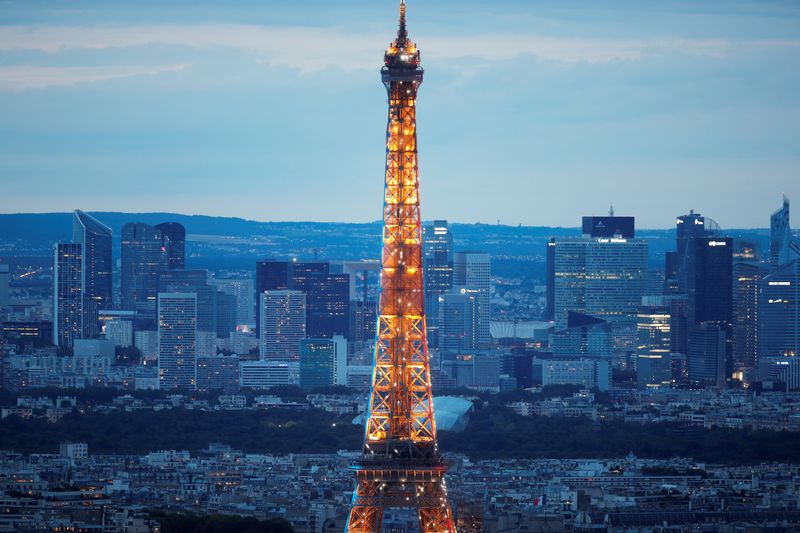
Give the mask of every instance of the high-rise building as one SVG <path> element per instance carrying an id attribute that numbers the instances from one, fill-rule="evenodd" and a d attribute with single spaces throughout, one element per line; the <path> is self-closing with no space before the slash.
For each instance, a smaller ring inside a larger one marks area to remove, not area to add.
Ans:
<path id="1" fill-rule="evenodd" d="M 449 293 L 453 286 L 453 237 L 446 220 L 436 220 L 431 223 L 423 225 L 422 230 L 423 258 L 423 266 L 425 289 L 425 308 L 429 347 L 438 349 L 439 339 L 438 307 L 439 296 Z"/>
<path id="2" fill-rule="evenodd" d="M 83 322 L 84 318 L 83 307 L 84 302 L 82 290 L 83 274 L 82 245 L 77 243 L 58 243 L 54 246 L 53 317 L 53 324 L 54 344 L 61 347 L 73 347 L 74 340 L 83 338 Z"/>
<path id="3" fill-rule="evenodd" d="M 720 232 L 720 226 L 712 219 L 704 216 L 691 210 L 689 214 L 678 217 L 676 223 L 676 245 L 677 249 L 675 259 L 675 263 L 677 269 L 679 292 L 687 292 L 687 277 L 688 246 L 692 239 L 697 238 L 718 236 Z"/>
<path id="4" fill-rule="evenodd" d="M 490 297 L 490 257 L 487 252 L 454 252 L 453 269 L 453 286 L 470 289 L 478 290 L 478 314 L 477 318 L 478 328 L 477 339 L 479 345 L 487 345 L 490 341 L 489 325 L 491 320 Z"/>
<path id="5" fill-rule="evenodd" d="M 265 291 L 278 290 L 293 290 L 303 292 L 306 296 L 306 320 L 309 334 L 315 337 L 330 338 L 335 335 L 348 335 L 350 331 L 350 273 L 335 274 L 330 272 L 330 264 L 326 262 L 262 261 L 256 265 L 256 294 L 259 295 Z M 255 313 L 260 328 L 260 306 Z"/>
<path id="6" fill-rule="evenodd" d="M 608 321 L 592 316 L 575 312 L 568 312 L 567 327 L 552 332 L 550 341 L 553 358 L 566 358 L 587 357 L 612 359 L 613 351 L 612 325 Z"/>
<path id="7" fill-rule="evenodd" d="M 181 269 L 185 268 L 185 241 L 186 233 L 183 225 L 176 222 L 167 222 L 156 225 L 156 227 L 162 234 L 165 240 L 165 244 L 168 254 L 168 269 Z"/>
<path id="8" fill-rule="evenodd" d="M 645 297 L 637 313 L 637 337 L 638 341 L 637 356 L 637 380 L 640 387 L 660 386 L 668 383 L 672 380 L 670 310 L 668 298 L 661 296 L 659 297 Z"/>
<path id="9" fill-rule="evenodd" d="M 141 330 L 134 332 L 134 345 L 139 351 L 143 360 L 152 361 L 156 361 L 158 357 L 158 330 Z"/>
<path id="10" fill-rule="evenodd" d="M 794 260 L 779 267 L 773 272 L 763 277 L 760 283 L 759 301 L 758 358 L 771 357 L 800 356 L 800 260 Z"/>
<path id="11" fill-rule="evenodd" d="M 688 377 L 692 381 L 709 386 L 724 387 L 726 378 L 730 373 L 727 367 L 728 344 L 727 340 L 729 329 L 729 325 L 716 322 L 704 322 L 691 326 L 689 333 L 689 345 L 687 357 L 688 371 Z"/>
<path id="12" fill-rule="evenodd" d="M 299 384 L 299 361 L 269 360 L 267 361 L 244 361 L 240 362 L 240 385 L 242 388 L 261 389 L 268 389 L 274 387 L 288 385 L 295 385 Z"/>
<path id="13" fill-rule="evenodd" d="M 476 288 L 457 287 L 450 293 L 438 296 L 439 350 L 443 358 L 449 358 L 450 354 L 461 354 L 479 347 L 479 319 L 480 293 Z"/>
<path id="14" fill-rule="evenodd" d="M 697 324 L 708 321 L 730 324 L 732 319 L 732 239 L 728 237 L 697 237 L 690 240 L 687 246 L 686 259 L 686 291 L 688 295 L 688 312 L 690 324 Z"/>
<path id="15" fill-rule="evenodd" d="M 732 339 L 732 362 L 734 371 L 741 372 L 757 367 L 760 287 L 761 281 L 768 271 L 756 261 L 738 261 L 733 264 L 732 271 L 733 275 L 732 312 L 733 321 L 731 333 Z"/>
<path id="16" fill-rule="evenodd" d="M 259 329 L 259 335 L 260 359 L 265 360 L 297 360 L 300 355 L 300 343 L 306 336 L 306 296 L 304 292 L 291 290 L 267 290 L 260 295 L 260 310 L 261 322 Z"/>
<path id="17" fill-rule="evenodd" d="M 630 239 L 635 238 L 635 221 L 634 217 L 628 216 L 611 216 L 586 216 L 582 217 L 582 234 L 590 238 L 605 237 L 616 237 Z"/>
<path id="18" fill-rule="evenodd" d="M 158 292 L 174 292 L 192 294 L 197 295 L 197 330 L 207 332 L 217 332 L 217 289 L 207 283 L 209 273 L 205 270 L 182 270 L 178 269 L 159 272 L 158 283 Z"/>
<path id="19" fill-rule="evenodd" d="M 569 384 L 602 391 L 608 390 L 610 385 L 610 361 L 606 359 L 588 359 L 561 359 L 545 360 L 541 362 L 542 370 L 542 385 L 564 385 Z"/>
<path id="20" fill-rule="evenodd" d="M 708 350 L 711 325 L 702 326 L 702 331 L 694 333 L 693 329 L 701 327 L 701 324 L 713 324 L 716 329 L 722 330 L 722 336 L 726 343 L 726 356 L 722 371 L 725 376 L 731 376 L 733 370 L 732 359 L 731 331 L 733 316 L 733 280 L 732 257 L 733 242 L 730 237 L 696 237 L 689 239 L 685 248 L 684 275 L 687 298 L 687 308 L 686 313 L 688 337 L 688 347 L 687 351 L 690 379 L 694 379 L 692 369 L 704 365 L 709 368 L 710 362 L 701 363 L 691 361 L 694 353 L 706 358 L 710 357 Z M 705 344 L 693 348 L 691 339 L 697 339 Z M 703 374 L 706 383 L 713 383 L 707 370 Z"/>
<path id="21" fill-rule="evenodd" d="M 572 311 L 589 315 L 606 320 L 614 326 L 615 337 L 626 343 L 634 343 L 636 326 L 636 313 L 647 286 L 648 244 L 644 239 L 633 239 L 600 237 L 596 238 L 569 238 L 552 240 L 548 245 L 553 255 L 553 304 L 555 325 L 558 330 L 567 327 L 568 312 Z"/>
<path id="22" fill-rule="evenodd" d="M 215 390 L 227 393 L 233 393 L 239 390 L 239 377 L 240 371 L 239 367 L 240 361 L 238 356 L 230 356 L 214 355 L 212 356 L 198 356 L 197 361 L 197 390 L 206 392 Z"/>
<path id="23" fill-rule="evenodd" d="M 300 387 L 305 391 L 311 391 L 312 389 L 330 386 L 335 384 L 336 348 L 334 341 L 330 339 L 318 338 L 307 338 L 300 341 Z"/>
<path id="24" fill-rule="evenodd" d="M 10 273 L 10 269 L 8 264 L 0 264 L 0 315 L 4 309 L 9 303 L 9 289 Z"/>
<path id="25" fill-rule="evenodd" d="M 362 455 L 356 470 L 356 483 L 346 529 L 350 533 L 380 531 L 385 508 L 405 507 L 416 510 L 420 532 L 455 533 L 452 511 L 448 505 L 444 477 L 447 467 L 438 450 L 426 332 L 421 225 L 416 125 L 417 92 L 423 78 L 419 50 L 407 36 L 405 2 L 401 0 L 399 30 L 385 54 L 382 78 L 388 94 L 389 108 L 386 135 L 386 157 L 378 331 Z M 487 321 L 486 342 L 489 338 Z"/>
<path id="26" fill-rule="evenodd" d="M 197 335 L 197 296 L 193 293 L 158 293 L 158 354 L 159 388 L 164 389 L 195 389 L 196 383 Z"/>
<path id="27" fill-rule="evenodd" d="M 126 348 L 132 346 L 133 342 L 133 322 L 130 320 L 113 320 L 104 323 L 103 330 L 106 339 L 112 340 L 116 346 Z"/>
<path id="28" fill-rule="evenodd" d="M 219 338 L 229 338 L 230 333 L 236 331 L 237 321 L 237 301 L 235 296 L 217 290 L 216 299 L 216 336 Z"/>
<path id="29" fill-rule="evenodd" d="M 772 268 L 776 268 L 781 265 L 789 261 L 791 252 L 790 245 L 792 242 L 792 234 L 790 226 L 790 204 L 788 199 L 784 194 L 783 199 L 782 207 L 771 215 L 770 220 L 770 248 L 769 263 Z"/>
<path id="30" fill-rule="evenodd" d="M 357 343 L 370 342 L 375 339 L 376 331 L 377 317 L 376 302 L 372 301 L 355 300 L 350 302 L 350 332 L 346 339 Z"/>
<path id="31" fill-rule="evenodd" d="M 159 273 L 168 269 L 169 265 L 168 247 L 164 243 L 165 238 L 159 229 L 143 223 L 129 223 L 122 226 L 121 237 L 121 308 L 129 310 L 135 310 L 142 316 L 154 318 L 157 301 Z"/>
<path id="32" fill-rule="evenodd" d="M 81 245 L 82 266 L 81 271 L 82 278 L 81 285 L 83 300 L 83 337 L 90 338 L 99 333 L 98 313 L 100 309 L 111 308 L 113 303 L 112 292 L 112 230 L 89 215 L 80 210 L 75 210 L 73 214 L 73 242 Z"/>
<path id="33" fill-rule="evenodd" d="M 307 317 L 307 332 L 309 336 L 320 338 L 331 338 L 335 335 L 348 335 L 350 331 L 350 274 L 312 273 L 308 280 L 306 293 Z"/>
<path id="34" fill-rule="evenodd" d="M 212 284 L 216 286 L 219 291 L 236 297 L 236 325 L 255 325 L 255 317 L 254 282 L 251 276 L 247 278 L 216 278 L 212 280 Z"/>
<path id="35" fill-rule="evenodd" d="M 548 240 L 546 248 L 546 267 L 545 271 L 546 281 L 546 301 L 543 319 L 547 321 L 554 321 L 555 317 L 555 261 L 556 241 L 555 237 Z"/>

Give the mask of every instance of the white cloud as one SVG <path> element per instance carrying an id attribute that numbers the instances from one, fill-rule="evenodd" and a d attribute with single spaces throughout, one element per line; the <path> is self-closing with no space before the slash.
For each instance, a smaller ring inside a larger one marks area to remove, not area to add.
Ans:
<path id="1" fill-rule="evenodd" d="M 134 76 L 151 76 L 166 72 L 173 72 L 187 68 L 187 64 L 177 64 L 162 66 L 134 66 L 130 65 L 120 66 L 66 67 L 53 67 L 25 65 L 0 67 L 0 91 L 11 91 L 29 89 L 38 89 L 53 86 L 66 86 L 84 82 L 94 82 Z"/>
<path id="2" fill-rule="evenodd" d="M 141 25 L 119 26 L 0 26 L 0 50 L 29 49 L 53 53 L 69 49 L 97 49 L 128 48 L 147 45 L 185 46 L 194 48 L 227 47 L 256 53 L 272 66 L 285 65 L 309 73 L 332 65 L 347 71 L 373 68 L 380 59 L 377 48 L 388 43 L 389 35 L 348 34 L 338 29 L 305 27 L 273 27 L 233 24 L 207 25 Z M 748 43 L 737 43 L 720 39 L 691 39 L 668 37 L 645 39 L 589 39 L 548 37 L 532 35 L 495 33 L 465 37 L 416 36 L 425 56 L 442 60 L 471 57 L 492 61 L 512 59 L 523 54 L 530 54 L 542 59 L 569 63 L 580 62 L 600 63 L 618 60 L 627 61 L 639 60 L 649 51 L 722 57 L 736 44 L 778 47 L 800 47 L 800 41 L 755 41 Z"/>

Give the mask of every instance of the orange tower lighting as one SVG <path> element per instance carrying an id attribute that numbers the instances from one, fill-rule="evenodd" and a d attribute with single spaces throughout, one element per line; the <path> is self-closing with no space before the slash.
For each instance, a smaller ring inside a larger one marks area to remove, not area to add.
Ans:
<path id="1" fill-rule="evenodd" d="M 382 252 L 378 324 L 371 392 L 361 462 L 355 466 L 357 480 L 346 532 L 380 532 L 384 508 L 417 508 L 420 532 L 455 533 L 451 510 L 448 504 L 444 478 L 447 468 L 438 450 L 430 377 L 424 308 L 421 233 L 416 124 L 416 96 L 423 77 L 419 51 L 407 34 L 405 1 L 401 0 L 399 30 L 385 54 L 385 64 L 381 71 L 389 102 L 385 177 Z"/>

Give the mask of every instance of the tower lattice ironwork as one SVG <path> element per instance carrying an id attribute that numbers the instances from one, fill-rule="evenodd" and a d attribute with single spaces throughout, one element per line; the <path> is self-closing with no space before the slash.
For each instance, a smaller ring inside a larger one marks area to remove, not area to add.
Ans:
<path id="1" fill-rule="evenodd" d="M 456 532 L 447 498 L 444 477 L 447 467 L 438 450 L 430 377 L 424 310 L 420 207 L 417 154 L 416 111 L 417 92 L 423 78 L 419 51 L 407 34 L 405 1 L 401 0 L 398 36 L 385 52 L 385 63 L 381 71 L 389 102 L 384 199 L 382 264 L 377 335 L 369 410 L 367 416 L 364 445 L 360 463 L 355 466 L 357 480 L 346 530 L 350 532 L 377 532 L 381 530 L 383 513 L 385 508 L 412 508 L 417 510 L 420 532 Z"/>

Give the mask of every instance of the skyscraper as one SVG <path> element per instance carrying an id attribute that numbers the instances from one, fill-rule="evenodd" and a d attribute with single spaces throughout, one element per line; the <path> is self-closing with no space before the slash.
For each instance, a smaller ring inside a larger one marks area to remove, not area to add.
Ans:
<path id="1" fill-rule="evenodd" d="M 256 313 L 255 311 L 256 327 L 257 331 L 261 326 L 261 313 L 260 296 L 264 291 L 283 290 L 289 290 L 292 286 L 292 262 L 284 261 L 265 260 L 256 263 L 255 294 Z"/>
<path id="2" fill-rule="evenodd" d="M 294 290 L 303 292 L 306 296 L 306 320 L 309 336 L 330 338 L 335 335 L 348 335 L 350 331 L 350 273 L 335 274 L 330 272 L 330 264 L 326 262 L 268 261 L 259 261 L 256 266 L 256 293 L 260 296 L 264 291 L 279 290 Z M 260 306 L 256 312 L 256 317 L 260 322 Z"/>
<path id="3" fill-rule="evenodd" d="M 408 39 L 405 16 L 405 2 L 401 0 L 399 31 L 386 52 L 382 78 L 388 94 L 389 108 L 386 136 L 386 154 L 379 323 L 363 450 L 356 472 L 356 484 L 346 528 L 348 532 L 379 532 L 385 508 L 404 507 L 417 510 L 420 533 L 450 533 L 455 531 L 452 514 L 448 504 L 444 478 L 447 467 L 438 451 L 425 323 L 424 287 L 416 125 L 417 91 L 423 79 L 419 49 Z"/>
<path id="4" fill-rule="evenodd" d="M 733 321 L 731 334 L 732 338 L 732 362 L 734 371 L 744 371 L 757 368 L 758 342 L 759 310 L 760 290 L 761 280 L 769 272 L 756 261 L 738 261 L 733 264 L 733 276 L 732 311 Z"/>
<path id="5" fill-rule="evenodd" d="M 255 325 L 254 282 L 252 278 L 217 278 L 212 280 L 212 284 L 216 286 L 218 290 L 235 297 L 237 306 L 236 315 L 236 325 Z"/>
<path id="6" fill-rule="evenodd" d="M 265 360 L 297 360 L 300 355 L 300 342 L 306 338 L 306 295 L 302 291 L 284 290 L 264 291 L 260 296 L 261 322 L 259 329 L 260 359 Z"/>
<path id="7" fill-rule="evenodd" d="M 0 312 L 1 314 L 4 308 L 9 304 L 9 289 L 10 269 L 8 264 L 0 264 Z"/>
<path id="8" fill-rule="evenodd" d="M 209 273 L 205 270 L 178 270 L 168 270 L 160 272 L 158 278 L 158 291 L 178 293 L 195 294 L 197 298 L 197 330 L 205 332 L 217 332 L 217 289 L 207 283 Z"/>
<path id="9" fill-rule="evenodd" d="M 728 334 L 729 328 L 722 323 L 709 321 L 692 326 L 689 333 L 689 345 L 687 359 L 689 379 L 708 386 L 721 387 L 725 385 L 726 376 L 730 375 L 728 367 Z"/>
<path id="10" fill-rule="evenodd" d="M 217 338 L 228 338 L 231 332 L 236 331 L 237 321 L 237 302 L 235 296 L 217 290 L 216 295 L 216 334 Z"/>
<path id="11" fill-rule="evenodd" d="M 565 328 L 553 331 L 551 335 L 551 350 L 554 358 L 564 358 L 587 357 L 610 359 L 613 353 L 612 326 L 608 321 L 592 316 L 576 312 L 568 312 L 568 319 Z"/>
<path id="12" fill-rule="evenodd" d="M 307 316 L 307 332 L 309 336 L 320 338 L 331 338 L 335 335 L 348 335 L 350 331 L 349 323 L 350 319 L 350 274 L 312 273 L 308 280 L 306 294 Z"/>
<path id="13" fill-rule="evenodd" d="M 685 250 L 685 288 L 687 295 L 688 353 L 689 377 L 702 376 L 701 381 L 711 384 L 717 381 L 717 377 L 710 374 L 710 368 L 718 363 L 710 360 L 702 362 L 691 360 L 695 357 L 715 358 L 717 353 L 709 348 L 716 341 L 710 340 L 716 330 L 720 331 L 726 347 L 722 372 L 724 376 L 730 376 L 733 370 L 732 359 L 731 331 L 733 316 L 733 271 L 732 267 L 733 241 L 728 237 L 695 237 L 688 240 Z M 695 347 L 691 346 L 694 338 L 703 345 Z M 697 371 L 698 367 L 706 370 Z M 701 331 L 694 332 L 699 327 Z"/>
<path id="14" fill-rule="evenodd" d="M 57 243 L 54 247 L 53 316 L 53 343 L 61 347 L 72 347 L 75 339 L 83 338 L 83 314 L 82 271 L 83 265 L 81 244 L 73 243 Z"/>
<path id="15" fill-rule="evenodd" d="M 800 243 L 793 240 L 792 231 L 790 227 L 790 207 L 788 198 L 784 195 L 782 208 L 772 214 L 770 218 L 770 254 L 769 261 L 770 265 L 773 269 L 792 261 L 800 258 Z"/>
<path id="16" fill-rule="evenodd" d="M 75 210 L 73 214 L 73 242 L 81 245 L 82 269 L 82 276 L 81 285 L 83 300 L 83 330 L 82 334 L 83 338 L 91 338 L 99 333 L 98 313 L 100 309 L 110 308 L 113 302 L 112 295 L 112 230 L 81 210 Z"/>
<path id="17" fill-rule="evenodd" d="M 453 286 L 478 290 L 478 315 L 477 319 L 478 327 L 478 345 L 487 345 L 490 341 L 489 325 L 491 320 L 490 297 L 490 257 L 488 253 L 467 251 L 454 253 L 453 270 Z"/>
<path id="18" fill-rule="evenodd" d="M 447 359 L 452 355 L 461 354 L 476 349 L 478 345 L 479 322 L 478 321 L 480 292 L 476 289 L 461 287 L 457 287 L 450 293 L 438 296 L 439 350 L 443 357 Z"/>
<path id="19" fill-rule="evenodd" d="M 305 392 L 313 389 L 335 385 L 336 347 L 332 339 L 308 338 L 300 342 L 300 386 Z"/>
<path id="20" fill-rule="evenodd" d="M 453 285 L 453 237 L 446 220 L 436 220 L 429 224 L 423 225 L 422 230 L 423 258 L 423 267 L 425 287 L 425 308 L 429 348 L 438 348 L 439 338 L 438 306 L 439 302 L 439 296 L 449 293 Z"/>
<path id="21" fill-rule="evenodd" d="M 157 225 L 156 227 L 162 234 L 165 238 L 168 255 L 168 269 L 181 269 L 185 268 L 185 238 L 186 234 L 184 226 L 176 222 L 166 222 Z"/>
<path id="22" fill-rule="evenodd" d="M 637 315 L 637 337 L 638 341 L 637 356 L 637 380 L 640 387 L 653 386 L 660 386 L 671 381 L 672 376 L 671 365 L 671 345 L 670 313 L 669 300 L 665 297 L 659 297 L 645 297 L 643 303 L 639 308 Z"/>
<path id="23" fill-rule="evenodd" d="M 719 235 L 720 231 L 719 225 L 712 219 L 704 216 L 691 210 L 689 214 L 678 217 L 676 223 L 676 252 L 675 263 L 677 269 L 679 292 L 687 292 L 686 284 L 688 247 L 693 238 L 708 237 Z"/>
<path id="24" fill-rule="evenodd" d="M 143 223 L 129 223 L 122 226 L 121 237 L 121 305 L 122 309 L 137 311 L 143 316 L 154 318 L 158 291 L 158 280 L 160 272 L 168 269 L 168 249 L 164 241 L 165 237 L 159 229 Z"/>
<path id="25" fill-rule="evenodd" d="M 606 320 L 614 326 L 614 333 L 620 344 L 633 345 L 636 335 L 636 313 L 646 289 L 648 258 L 648 243 L 642 239 L 633 239 L 600 237 L 596 238 L 567 238 L 551 240 L 547 247 L 552 254 L 552 274 L 554 319 L 557 330 L 567 326 L 568 312 L 573 311 L 590 315 Z"/>
<path id="26" fill-rule="evenodd" d="M 628 216 L 610 216 L 586 216 L 582 217 L 582 234 L 591 238 L 604 237 L 635 238 L 635 221 L 634 217 Z"/>
<path id="27" fill-rule="evenodd" d="M 193 293 L 158 293 L 158 354 L 159 388 L 164 389 L 194 389 L 196 385 L 197 331 L 197 296 Z"/>
<path id="28" fill-rule="evenodd" d="M 546 291 L 545 295 L 546 301 L 543 319 L 547 321 L 553 321 L 555 318 L 555 261 L 556 239 L 552 238 L 548 240 L 546 248 L 546 263 L 545 267 L 546 285 Z"/>
<path id="29" fill-rule="evenodd" d="M 687 246 L 686 269 L 686 290 L 689 299 L 688 308 L 690 324 L 712 321 L 730 324 L 732 319 L 732 256 L 733 240 L 728 237 L 700 237 L 691 239 Z"/>
<path id="30" fill-rule="evenodd" d="M 800 356 L 800 260 L 794 260 L 779 267 L 773 272 L 763 277 L 760 283 L 759 307 L 758 354 L 759 359 L 766 357 Z"/>

